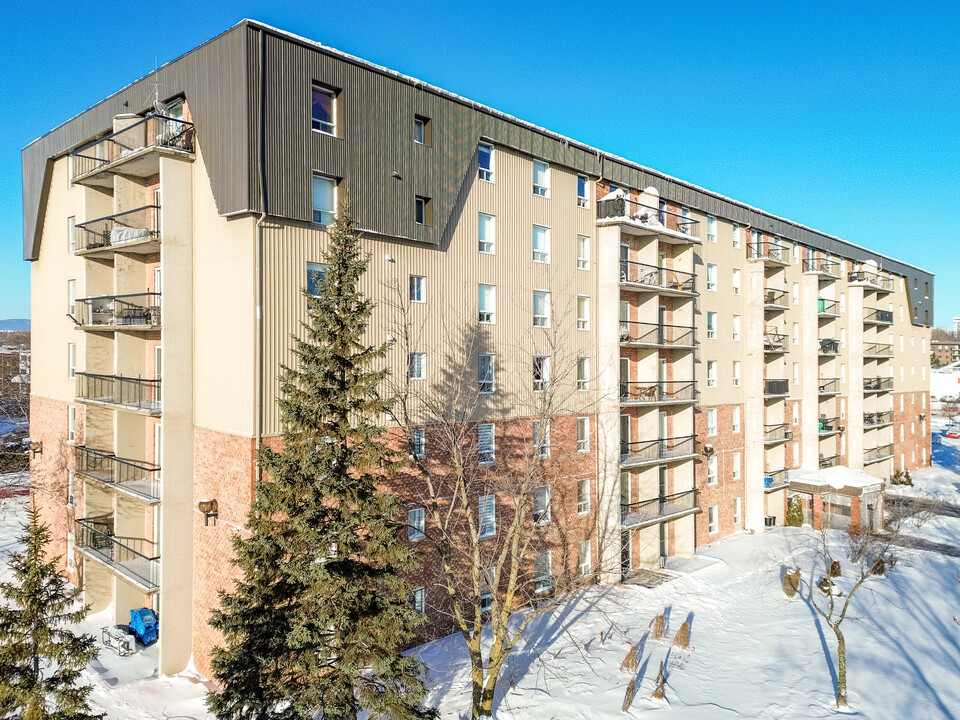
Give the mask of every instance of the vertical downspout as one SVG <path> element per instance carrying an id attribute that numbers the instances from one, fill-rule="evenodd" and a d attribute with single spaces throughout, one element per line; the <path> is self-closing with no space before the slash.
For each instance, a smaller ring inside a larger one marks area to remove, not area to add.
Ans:
<path id="1" fill-rule="evenodd" d="M 266 89 L 265 66 L 266 34 L 261 27 L 260 34 L 259 71 L 260 75 L 259 110 L 259 145 L 258 160 L 261 214 L 257 224 L 257 323 L 258 343 L 257 376 L 258 395 L 257 400 L 257 414 L 256 445 L 258 450 L 263 442 L 264 424 L 264 261 L 264 235 L 263 226 L 268 214 L 268 202 L 265 161 L 266 150 L 265 141 L 265 99 Z M 258 462 L 256 468 L 256 483 L 262 479 L 262 470 Z"/>

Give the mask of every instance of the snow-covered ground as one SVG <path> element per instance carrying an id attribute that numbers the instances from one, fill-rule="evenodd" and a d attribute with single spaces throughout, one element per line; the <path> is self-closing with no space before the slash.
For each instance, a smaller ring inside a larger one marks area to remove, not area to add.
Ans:
<path id="1" fill-rule="evenodd" d="M 788 599 L 781 590 L 782 570 L 800 566 L 809 582 L 818 535 L 809 530 L 779 528 L 762 534 L 733 536 L 700 550 L 700 560 L 655 589 L 632 587 L 597 587 L 580 594 L 554 614 L 537 619 L 528 633 L 528 640 L 508 662 L 495 705 L 496 718 L 619 718 L 627 685 L 634 677 L 637 693 L 628 717 L 654 711 L 662 718 L 750 718 L 803 719 L 835 716 L 835 638 L 802 597 Z M 865 718 L 960 718 L 960 628 L 953 616 L 960 616 L 960 558 L 940 551 L 901 548 L 898 564 L 855 596 L 851 617 L 842 625 L 847 639 L 850 714 Z M 149 649 L 131 658 L 119 658 L 113 650 L 104 649 L 88 675 L 97 685 L 93 701 L 113 718 L 209 719 L 203 705 L 204 685 L 189 676 L 155 678 L 156 655 Z M 429 668 L 430 699 L 448 719 L 465 715 L 470 703 L 469 667 L 463 641 L 452 635 L 415 650 Z M 946 513 L 960 506 L 960 440 L 943 439 L 933 446 L 935 467 L 914 473 L 914 488 L 893 488 L 892 493 L 941 500 Z M 905 526 L 905 533 L 937 544 L 960 548 L 960 518 L 947 514 Z M 23 499 L 0 500 L 0 553 L 9 549 L 24 514 Z M 691 626 L 691 649 L 681 651 L 666 640 L 652 641 L 648 628 L 655 615 L 665 612 L 670 638 L 686 620 Z M 667 676 L 665 702 L 650 699 L 661 661 Z M 618 669 L 631 646 L 638 647 L 639 668 L 633 673 Z M 90 632 L 108 623 L 102 614 L 83 623 Z M 936 425 L 933 434 L 939 440 L 944 426 Z"/>

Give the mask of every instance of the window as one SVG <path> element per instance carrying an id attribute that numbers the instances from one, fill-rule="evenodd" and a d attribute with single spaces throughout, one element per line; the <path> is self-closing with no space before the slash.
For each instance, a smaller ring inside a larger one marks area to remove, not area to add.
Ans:
<path id="1" fill-rule="evenodd" d="M 718 532 L 718 506 L 714 505 L 708 507 L 708 530 L 709 534 L 714 534 Z"/>
<path id="2" fill-rule="evenodd" d="M 425 430 L 422 428 L 415 428 L 411 430 L 409 442 L 409 454 L 414 458 L 423 458 L 425 455 Z"/>
<path id="3" fill-rule="evenodd" d="M 711 360 L 707 360 L 707 388 L 717 388 L 717 361 Z"/>
<path id="4" fill-rule="evenodd" d="M 904 344 L 905 346 L 904 336 L 901 334 L 899 337 L 899 348 L 900 352 L 904 352 Z"/>
<path id="5" fill-rule="evenodd" d="M 76 315 L 76 280 L 71 278 L 68 282 L 68 314 L 72 315 Z"/>
<path id="6" fill-rule="evenodd" d="M 408 511 L 408 539 L 419 539 L 425 537 L 425 508 L 419 507 Z"/>
<path id="7" fill-rule="evenodd" d="M 66 564 L 66 568 L 69 572 L 75 569 L 75 533 L 67 531 Z"/>
<path id="8" fill-rule="evenodd" d="M 590 238 L 585 235 L 577 235 L 577 270 L 589 270 L 590 264 Z"/>
<path id="9" fill-rule="evenodd" d="M 577 391 L 586 391 L 590 389 L 590 361 L 589 357 L 579 357 L 577 361 Z"/>
<path id="10" fill-rule="evenodd" d="M 799 363 L 794 361 L 793 366 L 793 384 L 798 386 L 799 382 Z"/>
<path id="11" fill-rule="evenodd" d="M 423 145 L 431 145 L 431 128 L 429 118 L 415 114 L 414 121 L 414 139 L 415 143 Z"/>
<path id="12" fill-rule="evenodd" d="M 76 237 L 75 216 L 70 216 L 68 219 L 68 252 L 75 252 L 77 248 Z"/>
<path id="13" fill-rule="evenodd" d="M 732 226 L 732 244 L 733 248 L 740 248 L 741 242 L 741 229 L 738 223 L 734 223 Z"/>
<path id="14" fill-rule="evenodd" d="M 337 182 L 332 178 L 314 174 L 312 184 L 312 196 L 313 222 L 324 226 L 333 224 L 336 214 L 336 206 Z"/>
<path id="15" fill-rule="evenodd" d="M 533 519 L 535 524 L 546 524 L 550 522 L 551 515 L 550 510 L 550 489 L 547 485 L 534 488 L 533 497 Z"/>
<path id="16" fill-rule="evenodd" d="M 550 303 L 550 295 L 549 291 L 539 291 L 535 290 L 533 293 L 533 325 L 536 327 L 549 327 Z"/>
<path id="17" fill-rule="evenodd" d="M 717 338 L 717 312 L 707 312 L 707 339 L 709 340 Z"/>
<path id="18" fill-rule="evenodd" d="M 794 282 L 792 288 L 792 299 L 794 305 L 799 305 L 799 283 Z"/>
<path id="19" fill-rule="evenodd" d="M 708 242 L 713 243 L 717 243 L 716 222 L 716 218 L 708 216 L 707 219 L 707 238 Z"/>
<path id="20" fill-rule="evenodd" d="M 707 436 L 713 436 L 717 435 L 717 408 L 709 408 L 707 411 Z"/>
<path id="21" fill-rule="evenodd" d="M 846 332 L 845 328 L 840 328 L 840 347 L 845 349 L 846 345 Z"/>
<path id="22" fill-rule="evenodd" d="M 432 203 L 430 198 L 422 196 L 415 196 L 415 224 L 428 226 L 432 225 Z"/>
<path id="23" fill-rule="evenodd" d="M 413 352 L 408 354 L 408 377 L 412 380 L 425 380 L 425 353 L 419 352 Z"/>
<path id="24" fill-rule="evenodd" d="M 589 181 L 587 177 L 580 175 L 577 180 L 577 206 L 580 208 L 588 208 L 589 206 L 588 196 L 589 186 Z"/>
<path id="25" fill-rule="evenodd" d="M 534 448 L 540 457 L 549 457 L 550 453 L 550 420 L 535 420 L 533 423 L 533 438 Z"/>
<path id="26" fill-rule="evenodd" d="M 69 379 L 74 379 L 76 376 L 76 343 L 68 343 L 68 375 Z"/>
<path id="27" fill-rule="evenodd" d="M 479 533 L 480 537 L 490 537 L 496 534 L 496 506 L 495 495 L 484 495 L 479 497 L 478 506 L 478 515 Z"/>
<path id="28" fill-rule="evenodd" d="M 413 590 L 409 597 L 409 601 L 416 613 L 425 614 L 425 588 L 421 587 Z"/>
<path id="29" fill-rule="evenodd" d="M 545 163 L 534 160 L 533 167 L 533 191 L 534 195 L 545 197 L 549 197 L 549 166 Z"/>
<path id="30" fill-rule="evenodd" d="M 845 399 L 841 397 L 840 402 L 840 417 L 841 419 L 845 419 Z"/>
<path id="31" fill-rule="evenodd" d="M 578 295 L 577 300 L 577 330 L 589 330 L 589 297 L 581 295 Z"/>
<path id="32" fill-rule="evenodd" d="M 73 405 L 68 408 L 68 442 L 73 443 L 76 441 L 76 409 Z"/>
<path id="33" fill-rule="evenodd" d="M 732 458 L 732 480 L 741 480 L 741 452 L 734 452 Z"/>
<path id="34" fill-rule="evenodd" d="M 478 287 L 478 319 L 480 323 L 489 324 L 494 324 L 496 320 L 496 287 L 492 285 L 480 284 Z"/>
<path id="35" fill-rule="evenodd" d="M 72 469 L 68 471 L 67 495 L 67 499 L 66 503 L 68 507 L 73 507 L 75 503 L 75 473 Z"/>
<path id="36" fill-rule="evenodd" d="M 577 452 L 589 452 L 589 418 L 585 417 L 577 417 Z"/>
<path id="37" fill-rule="evenodd" d="M 306 269 L 306 286 L 308 295 L 319 298 L 321 295 L 320 285 L 325 278 L 327 268 L 323 264 L 308 262 Z"/>
<path id="38" fill-rule="evenodd" d="M 792 326 L 792 343 L 795 347 L 799 345 L 799 322 L 794 322 Z"/>
<path id="39" fill-rule="evenodd" d="M 740 387 L 740 368 L 741 364 L 739 360 L 733 360 L 733 368 L 732 383 L 733 387 Z"/>
<path id="40" fill-rule="evenodd" d="M 792 424 L 796 426 L 799 424 L 800 409 L 799 402 L 793 402 L 792 405 Z"/>
<path id="41" fill-rule="evenodd" d="M 799 443 L 794 442 L 792 450 L 793 450 L 793 465 L 795 468 L 800 466 L 800 460 Z"/>
<path id="42" fill-rule="evenodd" d="M 477 158 L 478 156 L 478 176 L 481 181 L 494 182 L 494 154 L 493 147 L 486 144 L 480 144 L 478 147 Z"/>
<path id="43" fill-rule="evenodd" d="M 741 286 L 741 272 L 739 268 L 734 268 L 732 272 L 732 287 L 734 295 L 739 295 Z"/>
<path id="44" fill-rule="evenodd" d="M 312 130 L 331 135 L 336 135 L 336 96 L 333 90 L 314 84 L 312 88 Z"/>
<path id="45" fill-rule="evenodd" d="M 478 462 L 481 464 L 492 464 L 495 460 L 495 432 L 493 423 L 480 423 L 477 426 Z"/>
<path id="46" fill-rule="evenodd" d="M 707 290 L 717 292 L 717 265 L 709 263 L 707 265 Z"/>
<path id="47" fill-rule="evenodd" d="M 716 454 L 709 456 L 707 466 L 708 466 L 707 485 L 715 485 L 718 481 L 718 458 Z"/>
<path id="48" fill-rule="evenodd" d="M 535 554 L 534 564 L 535 578 L 535 592 L 539 593 L 552 589 L 551 560 L 551 554 L 549 550 L 545 552 L 539 552 Z"/>
<path id="49" fill-rule="evenodd" d="M 425 277 L 417 275 L 409 275 L 409 298 L 411 302 L 424 303 L 426 302 L 425 295 Z"/>
<path id="50" fill-rule="evenodd" d="M 846 376 L 845 367 L 845 363 L 841 363 L 840 366 L 840 382 L 841 384 L 845 384 L 845 374 Z"/>
<path id="51" fill-rule="evenodd" d="M 550 263 L 550 242 L 549 229 L 543 226 L 533 225 L 533 258 L 534 262 L 545 263 Z"/>
<path id="52" fill-rule="evenodd" d="M 733 520 L 734 524 L 739 525 L 742 520 L 742 498 L 737 496 L 734 500 Z"/>
<path id="53" fill-rule="evenodd" d="M 590 509 L 590 486 L 588 477 L 578 481 L 577 490 L 577 511 L 579 515 L 586 514 Z"/>
<path id="54" fill-rule="evenodd" d="M 841 292 L 840 295 L 839 304 L 839 308 L 841 313 L 845 312 L 845 293 Z"/>
<path id="55" fill-rule="evenodd" d="M 478 357 L 478 389 L 480 393 L 489 394 L 495 392 L 495 355 L 491 354 L 480 354 Z"/>
<path id="56" fill-rule="evenodd" d="M 478 216 L 478 224 L 479 252 L 489 254 L 495 254 L 495 242 L 496 234 L 495 217 L 481 212 Z"/>
<path id="57" fill-rule="evenodd" d="M 741 410 L 739 406 L 733 406 L 732 412 L 731 431 L 734 433 L 740 433 L 741 429 Z"/>
<path id="58" fill-rule="evenodd" d="M 800 264 L 800 247 L 798 243 L 793 243 L 792 250 L 793 260 L 794 264 Z"/>
<path id="59" fill-rule="evenodd" d="M 535 392 L 540 392 L 544 391 L 549 387 L 550 377 L 550 356 L 535 356 L 533 359 L 533 388 Z"/>
<path id="60" fill-rule="evenodd" d="M 732 316 L 732 339 L 739 342 L 741 333 L 741 316 L 736 314 Z"/>

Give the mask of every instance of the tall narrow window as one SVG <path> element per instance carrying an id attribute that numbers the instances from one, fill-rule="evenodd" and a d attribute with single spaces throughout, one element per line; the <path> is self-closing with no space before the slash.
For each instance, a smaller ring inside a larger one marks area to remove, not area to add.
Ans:
<path id="1" fill-rule="evenodd" d="M 794 282 L 792 288 L 792 299 L 794 305 L 799 305 L 799 283 Z"/>
<path id="2" fill-rule="evenodd" d="M 708 507 L 708 531 L 711 535 L 717 533 L 719 529 L 718 522 L 718 506 L 713 505 Z"/>
<path id="3" fill-rule="evenodd" d="M 545 552 L 536 552 L 534 560 L 534 565 L 535 577 L 534 588 L 536 593 L 546 592 L 552 589 L 551 554 L 549 550 Z"/>
<path id="4" fill-rule="evenodd" d="M 543 226 L 533 225 L 533 258 L 534 262 L 545 263 L 550 263 L 550 238 L 549 229 Z"/>
<path id="5" fill-rule="evenodd" d="M 549 327 L 550 311 L 550 295 L 549 291 L 539 291 L 535 290 L 533 293 L 533 325 L 536 327 Z"/>
<path id="6" fill-rule="evenodd" d="M 425 613 L 425 587 L 420 587 L 413 590 L 410 594 L 409 601 L 416 613 L 423 614 Z"/>
<path id="7" fill-rule="evenodd" d="M 535 392 L 540 392 L 544 391 L 549 387 L 550 377 L 550 356 L 535 356 L 533 359 L 533 388 Z"/>
<path id="8" fill-rule="evenodd" d="M 717 361 L 713 360 L 707 360 L 707 388 L 717 388 Z"/>
<path id="9" fill-rule="evenodd" d="M 707 411 L 707 436 L 716 436 L 718 432 L 717 415 L 717 408 L 709 408 Z"/>
<path id="10" fill-rule="evenodd" d="M 589 207 L 588 193 L 589 189 L 589 181 L 587 177 L 580 175 L 577 180 L 577 206 L 580 208 L 585 208 Z"/>
<path id="11" fill-rule="evenodd" d="M 709 263 L 707 265 L 707 291 L 717 291 L 717 265 Z"/>
<path id="12" fill-rule="evenodd" d="M 795 347 L 799 345 L 799 323 L 794 322 L 792 326 L 792 343 Z"/>
<path id="13" fill-rule="evenodd" d="M 579 357 L 577 361 L 577 391 L 586 391 L 590 389 L 590 361 L 589 357 Z"/>
<path id="14" fill-rule="evenodd" d="M 478 224 L 479 252 L 489 254 L 495 254 L 496 229 L 495 222 L 495 217 L 481 212 L 478 216 Z"/>
<path id="15" fill-rule="evenodd" d="M 577 300 L 577 330 L 589 330 L 589 297 L 581 295 L 578 295 Z"/>
<path id="16" fill-rule="evenodd" d="M 733 360 L 733 372 L 732 383 L 733 387 L 740 387 L 740 374 L 741 362 L 738 360 Z"/>
<path id="17" fill-rule="evenodd" d="M 577 235 L 577 270 L 589 270 L 590 266 L 590 240 L 589 236 L 583 235 Z"/>
<path id="18" fill-rule="evenodd" d="M 495 460 L 495 432 L 493 423 L 481 423 L 477 425 L 478 459 L 479 464 L 492 464 Z"/>
<path id="19" fill-rule="evenodd" d="M 708 466 L 707 483 L 709 485 L 714 485 L 718 483 L 718 459 L 716 454 L 709 456 L 707 466 Z"/>
<path id="20" fill-rule="evenodd" d="M 577 512 L 581 515 L 586 514 L 590 509 L 590 483 L 589 478 L 585 478 L 578 481 L 577 490 Z"/>
<path id="21" fill-rule="evenodd" d="M 496 288 L 494 285 L 480 284 L 478 287 L 478 319 L 480 323 L 489 324 L 494 324 L 496 320 Z"/>
<path id="22" fill-rule="evenodd" d="M 425 277 L 417 275 L 409 275 L 409 296 L 411 302 L 422 303 L 426 303 L 425 290 Z"/>
<path id="23" fill-rule="evenodd" d="M 549 197 L 549 166 L 545 163 L 534 160 L 533 167 L 533 191 L 534 195 L 545 197 Z"/>
<path id="24" fill-rule="evenodd" d="M 76 280 L 71 278 L 68 282 L 68 313 L 72 316 L 76 316 Z"/>
<path id="25" fill-rule="evenodd" d="M 414 458 L 421 458 L 425 457 L 425 429 L 421 428 L 413 428 L 411 432 L 409 444 L 409 454 Z"/>
<path id="26" fill-rule="evenodd" d="M 72 406 L 68 406 L 68 442 L 73 443 L 76 441 L 76 407 Z"/>
<path id="27" fill-rule="evenodd" d="M 735 341 L 740 341 L 741 337 L 741 316 L 736 314 L 732 316 L 732 339 Z"/>
<path id="28" fill-rule="evenodd" d="M 732 287 L 734 295 L 739 295 L 741 286 L 741 272 L 739 268 L 734 268 L 732 272 Z"/>
<path id="29" fill-rule="evenodd" d="M 431 126 L 430 119 L 424 116 L 416 115 L 414 118 L 414 141 L 418 144 L 431 146 Z"/>
<path id="30" fill-rule="evenodd" d="M 314 84 L 312 88 L 312 129 L 330 135 L 336 135 L 336 96 L 333 90 Z"/>
<path id="31" fill-rule="evenodd" d="M 336 215 L 336 198 L 337 182 L 332 178 L 314 174 L 312 189 L 313 222 L 322 225 L 332 225 Z"/>
<path id="32" fill-rule="evenodd" d="M 76 376 L 76 343 L 68 343 L 68 375 L 69 379 L 74 379 Z"/>
<path id="33" fill-rule="evenodd" d="M 707 312 L 707 340 L 713 340 L 717 338 L 717 312 Z"/>
<path id="34" fill-rule="evenodd" d="M 489 537 L 496 534 L 496 504 L 495 495 L 485 495 L 479 497 L 478 508 L 478 515 L 479 533 L 480 537 Z"/>
<path id="35" fill-rule="evenodd" d="M 550 510 L 550 490 L 549 486 L 540 486 L 533 489 L 533 519 L 535 524 L 545 524 L 550 522 L 551 515 Z"/>
<path id="36" fill-rule="evenodd" d="M 68 473 L 67 494 L 67 507 L 73 507 L 75 503 L 75 486 L 76 484 L 75 471 L 69 469 Z"/>
<path id="37" fill-rule="evenodd" d="M 586 539 L 578 543 L 578 572 L 580 576 L 588 576 L 591 572 L 591 543 L 590 539 Z"/>
<path id="38" fill-rule="evenodd" d="M 494 182 L 494 152 L 492 146 L 485 144 L 479 144 L 477 154 L 478 162 L 478 176 L 481 181 Z"/>
<path id="39" fill-rule="evenodd" d="M 732 410 L 732 414 L 731 431 L 734 433 L 740 433 L 741 429 L 741 410 L 739 406 L 734 406 Z"/>
<path id="40" fill-rule="evenodd" d="M 413 352 L 408 354 L 408 375 L 410 380 L 425 380 L 425 353 L 419 352 Z"/>
<path id="41" fill-rule="evenodd" d="M 734 524 L 739 525 L 742 520 L 742 498 L 737 496 L 734 500 L 733 520 Z"/>
<path id="42" fill-rule="evenodd" d="M 793 384 L 798 386 L 799 382 L 799 375 L 800 377 L 799 368 L 799 363 L 795 362 L 793 364 Z"/>
<path id="43" fill-rule="evenodd" d="M 68 251 L 72 253 L 76 251 L 77 247 L 76 238 L 76 230 L 75 217 L 71 215 L 68 219 Z"/>
<path id="44" fill-rule="evenodd" d="M 478 387 L 480 393 L 488 394 L 495 392 L 495 356 L 492 354 L 480 354 L 478 357 Z"/>
<path id="45" fill-rule="evenodd" d="M 419 507 L 408 511 L 408 539 L 418 539 L 425 537 L 425 508 Z"/>
<path id="46" fill-rule="evenodd" d="M 732 480 L 741 480 L 741 452 L 734 452 L 732 460 Z"/>
<path id="47" fill-rule="evenodd" d="M 732 248 L 740 248 L 741 244 L 741 229 L 739 224 L 735 223 L 732 226 Z"/>
<path id="48" fill-rule="evenodd" d="M 533 440 L 535 452 L 541 457 L 550 457 L 550 420 L 535 420 L 533 423 Z"/>
<path id="49" fill-rule="evenodd" d="M 306 268 L 306 283 L 307 293 L 314 297 L 321 297 L 321 292 L 320 287 L 326 275 L 326 266 L 318 263 L 308 262 Z"/>
<path id="50" fill-rule="evenodd" d="M 577 452 L 589 452 L 589 418 L 585 417 L 579 417 L 577 420 Z"/>
<path id="51" fill-rule="evenodd" d="M 708 242 L 713 243 L 717 243 L 717 237 L 716 218 L 708 216 L 707 219 L 707 238 Z"/>
<path id="52" fill-rule="evenodd" d="M 432 225 L 432 203 L 430 198 L 423 196 L 415 196 L 415 220 L 416 224 L 421 225 L 428 226 Z"/>

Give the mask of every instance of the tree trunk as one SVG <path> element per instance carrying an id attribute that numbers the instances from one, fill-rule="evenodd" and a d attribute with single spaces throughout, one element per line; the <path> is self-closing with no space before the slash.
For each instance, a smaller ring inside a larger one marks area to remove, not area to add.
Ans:
<path id="1" fill-rule="evenodd" d="M 846 655 L 845 640 L 842 632 L 838 624 L 833 626 L 833 629 L 837 638 L 838 666 L 837 707 L 847 707 L 847 701 L 846 670 Z"/>
<path id="2" fill-rule="evenodd" d="M 482 708 L 484 688 L 484 672 L 482 654 L 471 652 L 472 674 L 472 691 L 471 714 L 472 719 L 483 717 L 483 712 Z"/>

